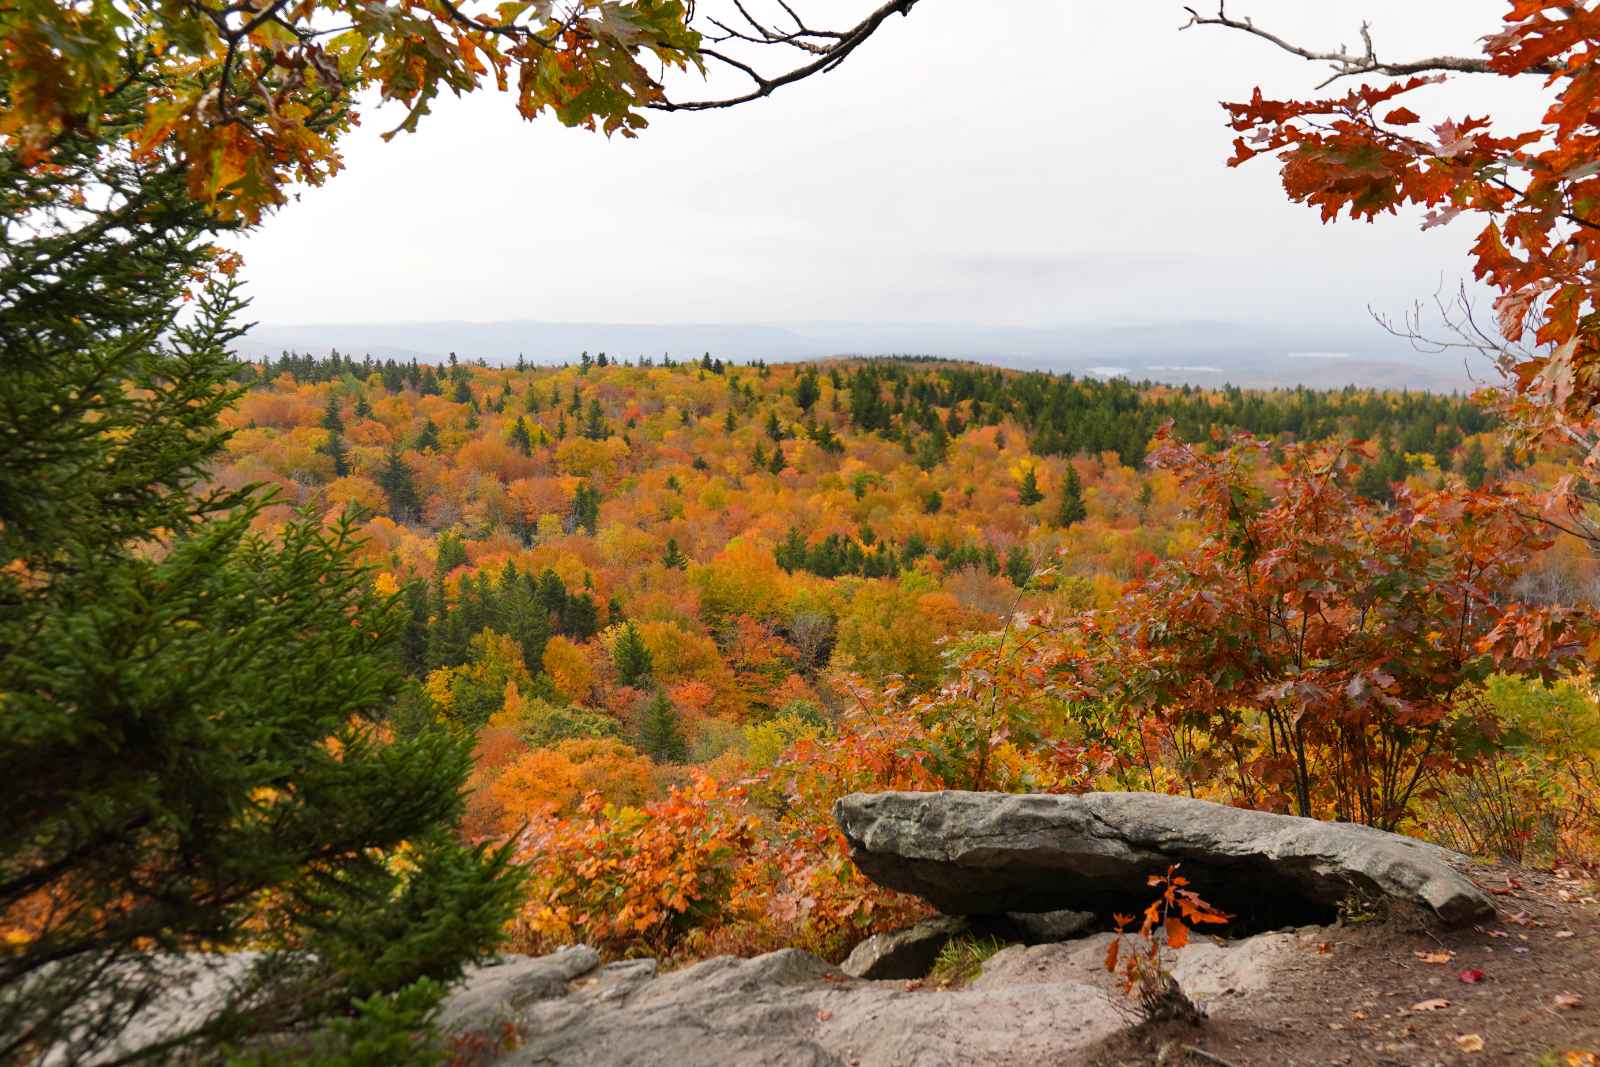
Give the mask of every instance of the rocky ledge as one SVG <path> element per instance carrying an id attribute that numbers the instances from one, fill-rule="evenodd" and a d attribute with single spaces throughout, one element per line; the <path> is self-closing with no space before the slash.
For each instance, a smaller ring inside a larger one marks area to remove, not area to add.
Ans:
<path id="1" fill-rule="evenodd" d="M 1332 920 L 1340 906 L 1355 897 L 1364 906 L 1387 900 L 1422 906 L 1450 925 L 1466 923 L 1494 913 L 1490 899 L 1461 873 L 1465 858 L 1424 842 L 1357 825 L 1325 822 L 1234 808 L 1189 798 L 1141 793 L 1088 793 L 1078 796 L 950 792 L 853 794 L 836 802 L 834 813 L 861 871 L 881 885 L 922 896 L 947 915 L 1066 910 L 1136 913 L 1149 899 L 1148 877 L 1176 864 L 1206 900 L 1240 918 L 1240 929 L 1261 929 Z"/>

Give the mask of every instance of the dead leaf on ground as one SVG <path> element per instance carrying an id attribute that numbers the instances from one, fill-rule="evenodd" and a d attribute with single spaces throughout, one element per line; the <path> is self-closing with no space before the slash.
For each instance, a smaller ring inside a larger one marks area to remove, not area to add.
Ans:
<path id="1" fill-rule="evenodd" d="M 1450 1003 L 1448 1000 L 1441 998 L 1435 998 L 1418 1002 L 1412 1005 L 1409 1010 L 1413 1012 L 1428 1012 L 1442 1010 L 1449 1007 Z"/>
<path id="2" fill-rule="evenodd" d="M 1468 984 L 1474 984 L 1482 982 L 1485 977 L 1485 973 L 1480 969 L 1471 968 L 1461 970 L 1458 975 L 1459 980 L 1463 983 Z"/>
<path id="3" fill-rule="evenodd" d="M 1569 939 L 1575 937 L 1575 932 L 1570 930 L 1557 931 L 1553 936 L 1557 939 Z"/>
<path id="4" fill-rule="evenodd" d="M 1423 963 L 1440 965 L 1448 963 L 1453 957 L 1454 953 L 1448 949 L 1435 952 L 1414 951 L 1414 956 Z"/>
<path id="5" fill-rule="evenodd" d="M 1469 1034 L 1456 1037 L 1456 1045 L 1462 1052 L 1473 1053 L 1483 1052 L 1485 1045 L 1484 1039 L 1479 1034 Z"/>
<path id="6" fill-rule="evenodd" d="M 1581 1007 L 1585 1000 L 1580 994 L 1564 993 L 1553 996 L 1553 1004 L 1559 1010 L 1571 1010 Z"/>

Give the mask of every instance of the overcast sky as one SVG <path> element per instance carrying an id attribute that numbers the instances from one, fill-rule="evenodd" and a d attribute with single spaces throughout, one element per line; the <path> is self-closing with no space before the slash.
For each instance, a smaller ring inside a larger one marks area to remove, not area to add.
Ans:
<path id="1" fill-rule="evenodd" d="M 243 242 L 255 318 L 265 323 L 524 319 L 637 323 L 856 320 L 1037 326 L 1195 319 L 1358 325 L 1369 303 L 1396 310 L 1466 272 L 1471 222 L 1423 235 L 1411 219 L 1323 227 L 1312 211 L 1286 202 L 1270 161 L 1228 170 L 1230 137 L 1217 100 L 1246 98 L 1252 87 L 1304 96 L 1322 79 L 1317 69 L 1242 35 L 1207 28 L 1178 33 L 1182 5 L 1168 0 L 923 0 L 908 19 L 896 18 L 838 70 L 732 112 L 659 116 L 635 142 L 519 120 L 508 98 L 492 92 L 440 103 L 418 133 L 383 144 L 376 135 L 397 117 L 376 112 L 344 147 L 349 168 L 321 189 L 310 190 Z M 1362 15 L 1372 18 L 1381 56 L 1477 51 L 1476 38 L 1496 27 L 1505 0 L 1233 0 L 1234 13 L 1320 47 L 1354 39 Z M 1533 94 L 1481 76 L 1427 92 L 1452 111 L 1528 117 Z M 868 0 L 802 0 L 828 10 L 865 11 Z"/>

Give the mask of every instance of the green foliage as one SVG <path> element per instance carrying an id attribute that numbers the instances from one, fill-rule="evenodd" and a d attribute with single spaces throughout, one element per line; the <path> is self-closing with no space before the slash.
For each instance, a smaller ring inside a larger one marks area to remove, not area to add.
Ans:
<path id="1" fill-rule="evenodd" d="M 1029 507 L 1042 501 L 1045 497 L 1038 487 L 1037 474 L 1033 467 L 1029 467 L 1025 472 L 1019 488 L 1019 503 L 1025 507 Z"/>
<path id="2" fill-rule="evenodd" d="M 226 1067 L 440 1067 L 448 1056 L 432 1026 L 432 1018 L 446 990 L 439 982 L 423 979 L 393 994 L 373 996 L 353 1001 L 354 1015 L 332 1021 L 326 1031 L 299 1042 L 271 1044 L 229 1057 Z"/>
<path id="3" fill-rule="evenodd" d="M 1087 518 L 1087 511 L 1083 498 L 1081 481 L 1075 466 L 1069 463 L 1063 481 L 1061 498 L 1057 511 L 1057 524 L 1063 527 L 1069 527 Z"/>
<path id="4" fill-rule="evenodd" d="M 9 935 L 0 966 L 0 1061 L 51 1050 L 70 1059 L 114 1039 L 131 1010 L 168 982 L 158 966 L 163 954 L 250 948 L 259 953 L 246 980 L 189 1031 L 160 1034 L 142 1055 L 170 1059 L 185 1045 L 213 1046 L 300 1026 L 431 979 L 445 983 L 498 942 L 520 886 L 506 855 L 462 847 L 452 836 L 470 758 L 466 744 L 430 731 L 390 741 L 380 729 L 401 686 L 395 642 L 405 623 L 398 599 L 379 596 L 354 558 L 351 526 L 298 518 L 269 539 L 251 530 L 268 498 L 244 492 L 195 493 L 226 440 L 217 417 L 232 398 L 235 287 L 212 274 L 187 321 L 177 322 L 178 294 L 207 276 L 212 253 L 175 177 L 154 158 L 141 170 L 119 145 L 66 139 L 84 173 L 116 184 L 105 212 L 51 212 L 52 177 L 0 159 L 5 224 L 23 255 L 6 257 L 1 394 L 9 412 L 0 439 L 0 762 L 9 785 L 0 802 L 0 907 Z"/>
<path id="5" fill-rule="evenodd" d="M 653 666 L 652 658 L 636 625 L 630 620 L 621 629 L 612 644 L 612 659 L 622 685 L 637 687 L 649 679 Z"/>
<path id="6" fill-rule="evenodd" d="M 681 728 L 679 713 L 665 694 L 658 690 L 643 712 L 640 723 L 638 748 L 659 763 L 682 763 L 687 759 L 688 747 Z"/>
<path id="7" fill-rule="evenodd" d="M 961 936 L 949 940 L 941 949 L 927 980 L 935 986 L 946 988 L 964 986 L 979 976 L 985 963 L 1007 946 L 997 937 Z"/>

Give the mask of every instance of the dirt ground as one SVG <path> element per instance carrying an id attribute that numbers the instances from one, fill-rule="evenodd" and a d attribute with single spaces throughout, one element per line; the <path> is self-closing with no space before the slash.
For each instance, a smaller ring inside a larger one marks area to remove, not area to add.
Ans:
<path id="1" fill-rule="evenodd" d="M 1449 931 L 1414 916 L 1387 916 L 1327 928 L 1326 940 L 1308 942 L 1306 950 L 1283 968 L 1269 992 L 1225 1000 L 1200 1027 L 1169 1024 L 1126 1031 L 1096 1047 L 1083 1062 L 1089 1067 L 1434 1067 L 1438 1065 L 1517 1065 L 1521 1067 L 1600 1067 L 1600 888 L 1594 880 L 1564 871 L 1549 873 L 1486 865 L 1471 872 L 1480 886 L 1494 895 L 1499 911 L 1496 921 Z"/>

